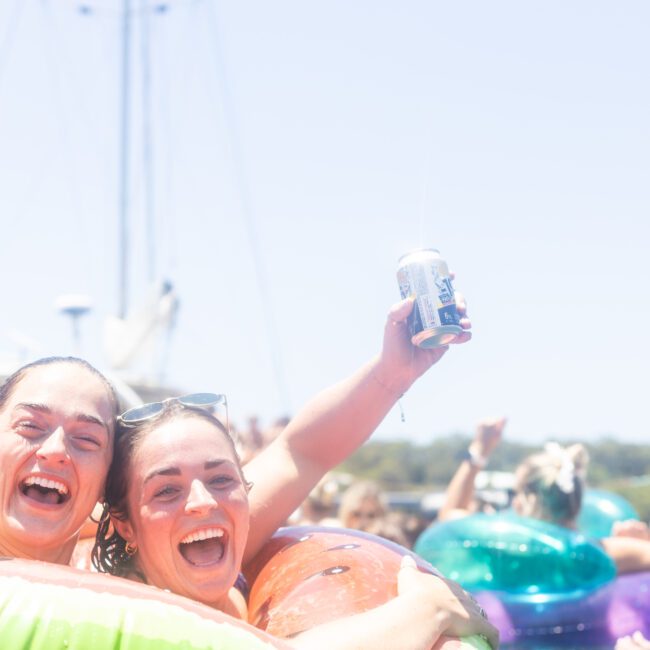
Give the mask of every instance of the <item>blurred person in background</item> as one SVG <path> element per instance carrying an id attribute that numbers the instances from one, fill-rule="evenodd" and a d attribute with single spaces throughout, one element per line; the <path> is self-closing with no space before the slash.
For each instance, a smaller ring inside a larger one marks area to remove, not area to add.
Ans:
<path id="1" fill-rule="evenodd" d="M 406 523 L 406 517 L 399 513 L 389 513 L 384 516 L 374 519 L 367 527 L 364 532 L 376 535 L 400 545 L 406 548 L 412 548 L 412 543 L 405 529 Z"/>
<path id="2" fill-rule="evenodd" d="M 237 430 L 231 421 L 230 426 L 233 438 L 236 442 L 238 452 L 244 464 L 252 460 L 263 447 L 263 441 L 262 432 L 259 426 L 259 418 L 256 416 L 250 416 L 247 421 L 247 429 Z"/>
<path id="3" fill-rule="evenodd" d="M 511 506 L 518 515 L 537 519 L 570 529 L 577 529 L 577 519 L 582 506 L 589 456 L 583 444 L 575 444 L 565 447 L 551 441 L 546 444 L 543 451 L 530 455 L 521 462 L 515 472 L 515 494 Z M 479 468 L 485 465 L 486 459 L 500 441 L 505 422 L 504 418 L 479 425 L 477 437 L 468 450 L 469 458 L 464 460 L 454 476 L 448 490 L 442 520 L 456 518 L 473 514 L 470 505 L 474 496 L 474 479 Z M 645 526 L 627 523 L 618 527 L 615 534 L 596 541 L 613 560 L 619 574 L 650 570 L 650 535 L 643 531 Z M 472 448 L 477 441 L 482 439 L 482 445 Z M 480 453 L 482 458 L 476 459 Z"/>
<path id="4" fill-rule="evenodd" d="M 341 527 L 341 523 L 337 516 L 337 499 L 342 490 L 342 485 L 348 482 L 348 477 L 329 471 L 319 482 L 303 502 L 300 507 L 292 516 L 289 521 L 289 525 L 312 526 L 326 526 Z"/>
<path id="5" fill-rule="evenodd" d="M 237 443 L 238 452 L 243 463 L 245 464 L 251 460 L 281 434 L 290 421 L 289 417 L 285 415 L 277 418 L 268 428 L 261 429 L 258 416 L 252 416 L 248 418 L 247 427 L 245 430 L 237 431 L 232 431 Z M 231 430 L 234 428 L 231 423 Z"/>
<path id="6" fill-rule="evenodd" d="M 338 519 L 343 527 L 366 531 L 374 524 L 376 520 L 384 518 L 388 512 L 386 500 L 379 485 L 373 481 L 360 481 L 352 484 L 343 494 L 338 512 Z"/>

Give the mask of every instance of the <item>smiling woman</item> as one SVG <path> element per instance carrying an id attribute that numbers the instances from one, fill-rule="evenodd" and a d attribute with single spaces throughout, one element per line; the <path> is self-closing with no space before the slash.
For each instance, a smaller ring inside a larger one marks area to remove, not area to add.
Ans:
<path id="1" fill-rule="evenodd" d="M 249 518 L 247 487 L 233 442 L 220 421 L 205 409 L 188 407 L 178 401 L 171 403 L 154 418 L 133 424 L 118 420 L 115 454 L 105 494 L 106 510 L 98 531 L 98 543 L 93 554 L 100 570 L 141 580 L 195 599 L 230 613 L 242 613 L 243 600 L 239 592 L 231 588 L 237 579 L 248 534 Z"/>
<path id="2" fill-rule="evenodd" d="M 232 440 L 221 422 L 202 408 L 187 405 L 181 400 L 169 400 L 151 417 L 131 425 L 126 417 L 118 418 L 114 459 L 106 488 L 106 510 L 101 522 L 93 555 L 98 570 L 142 581 L 190 598 L 247 621 L 247 605 L 236 584 L 241 568 L 251 522 L 247 484 Z M 386 637 L 405 629 L 396 648 L 429 648 L 444 634 L 454 636 L 478 633 L 495 640 L 494 630 L 462 590 L 450 593 L 450 586 L 441 577 L 418 575 L 414 567 L 406 566 L 400 570 L 401 591 L 390 601 L 372 610 L 321 625 L 292 638 L 290 644 L 304 648 L 379 648 Z"/>
<path id="3" fill-rule="evenodd" d="M 79 530 L 101 496 L 112 455 L 113 441 L 113 423 L 117 406 L 117 400 L 110 385 L 102 375 L 86 362 L 75 358 L 47 358 L 24 367 L 11 376 L 0 389 L 0 457 L 3 473 L 0 483 L 0 502 L 3 510 L 0 519 L 0 551 L 5 555 L 67 563 L 77 540 Z"/>
<path id="4" fill-rule="evenodd" d="M 245 467 L 255 486 L 247 484 L 227 427 L 191 400 L 175 398 L 124 414 L 114 438 L 115 396 L 105 379 L 87 363 L 74 359 L 45 359 L 16 373 L 0 391 L 0 459 L 5 472 L 1 481 L 0 553 L 10 556 L 68 563 L 81 527 L 97 501 L 102 499 L 114 445 L 116 449 L 106 493 L 107 506 L 94 559 L 104 571 L 120 574 L 189 596 L 243 619 L 247 606 L 236 584 L 242 564 L 250 561 L 328 470 L 339 463 L 363 443 L 404 392 L 446 353 L 447 349 L 421 350 L 411 344 L 406 321 L 414 303 L 408 298 L 388 311 L 381 352 L 349 377 L 322 391 L 302 408 L 280 435 Z M 429 648 L 442 633 L 454 635 L 484 634 L 495 643 L 497 634 L 468 595 L 434 576 L 412 576 L 401 581 L 403 593 L 377 609 L 325 631 L 320 630 L 303 647 L 363 647 L 376 645 L 367 632 L 372 629 L 379 644 L 408 628 L 402 648 Z M 466 331 L 456 342 L 468 341 L 472 334 Z M 463 316 L 460 326 L 469 330 L 470 322 Z"/>

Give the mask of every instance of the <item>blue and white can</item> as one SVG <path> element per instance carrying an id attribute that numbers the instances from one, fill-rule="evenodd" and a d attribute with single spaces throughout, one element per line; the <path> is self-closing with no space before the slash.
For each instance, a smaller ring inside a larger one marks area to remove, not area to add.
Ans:
<path id="1" fill-rule="evenodd" d="M 446 345 L 454 340 L 462 331 L 450 274 L 447 265 L 437 249 L 419 249 L 401 256 L 398 263 L 397 277 L 402 298 L 415 295 L 415 304 L 408 321 L 412 343 L 420 348 L 433 348 Z"/>

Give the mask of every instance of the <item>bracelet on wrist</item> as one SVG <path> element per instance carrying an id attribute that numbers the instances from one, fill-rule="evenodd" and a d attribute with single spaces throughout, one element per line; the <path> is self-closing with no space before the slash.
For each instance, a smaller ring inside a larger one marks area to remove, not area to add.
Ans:
<path id="1" fill-rule="evenodd" d="M 400 391 L 393 388 L 379 378 L 373 368 L 370 372 L 371 378 L 383 389 L 392 396 L 395 400 L 399 400 L 405 393 Z"/>
<path id="2" fill-rule="evenodd" d="M 479 454 L 471 444 L 463 455 L 463 460 L 467 460 L 472 466 L 478 469 L 484 469 L 488 462 L 488 458 Z"/>

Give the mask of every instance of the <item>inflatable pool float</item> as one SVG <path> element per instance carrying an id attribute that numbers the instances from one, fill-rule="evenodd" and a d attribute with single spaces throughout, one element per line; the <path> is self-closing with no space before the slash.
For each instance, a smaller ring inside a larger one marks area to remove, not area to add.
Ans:
<path id="1" fill-rule="evenodd" d="M 581 534 L 543 522 L 508 513 L 500 515 L 477 515 L 432 526 L 417 540 L 416 549 L 439 569 L 471 591 L 486 611 L 490 620 L 499 630 L 502 645 L 534 649 L 558 647 L 585 648 L 612 648 L 617 638 L 640 630 L 646 635 L 650 633 L 650 571 L 616 577 L 615 564 L 600 547 Z"/>
<path id="2" fill-rule="evenodd" d="M 588 536 L 596 538 L 606 537 L 610 535 L 615 522 L 631 519 L 639 520 L 639 515 L 630 502 L 618 494 L 604 490 L 596 489 L 587 489 L 584 495 L 580 512 L 576 523 L 579 530 Z"/>
<path id="3" fill-rule="evenodd" d="M 271 540 L 249 569 L 251 625 L 207 606 L 154 587 L 115 577 L 42 562 L 4 558 L 0 559 L 0 647 L 15 650 L 285 650 L 289 647 L 279 637 L 288 637 L 319 624 L 376 607 L 397 594 L 396 580 L 402 556 L 409 551 L 375 536 L 337 529 L 296 528 L 284 529 Z M 481 637 L 457 639 L 444 637 L 434 646 L 435 650 L 491 650 Z M 422 570 L 435 572 L 425 561 L 415 558 Z"/>
<path id="4" fill-rule="evenodd" d="M 501 513 L 493 515 L 480 514 L 432 525 L 416 540 L 415 551 L 447 576 L 471 591 L 493 590 L 529 594 L 567 592 L 593 589 L 612 580 L 616 573 L 615 564 L 604 551 L 582 534 L 545 522 L 508 513 Z"/>
<path id="5" fill-rule="evenodd" d="M 631 634 L 637 630 L 642 632 L 646 638 L 650 638 L 650 572 L 639 572 L 618 576 L 610 587 L 610 603 L 607 615 L 608 630 L 611 638 L 615 639 Z"/>
<path id="6" fill-rule="evenodd" d="M 475 597 L 485 610 L 491 622 L 499 629 L 502 647 L 515 643 L 517 648 L 524 646 L 533 648 L 546 647 L 569 646 L 574 648 L 613 647 L 612 641 L 607 621 L 611 597 L 610 587 L 606 586 L 593 590 L 574 590 L 569 592 L 529 594 L 501 592 L 475 592 Z"/>
<path id="7" fill-rule="evenodd" d="M 618 638 L 640 630 L 647 638 L 650 634 L 650 571 L 620 576 L 610 583 L 591 591 L 578 590 L 564 593 L 531 595 L 502 592 L 475 592 L 476 598 L 486 611 L 491 622 L 499 629 L 501 642 L 504 647 L 514 643 L 517 648 L 528 647 L 537 649 L 541 647 L 612 648 Z"/>
<path id="8" fill-rule="evenodd" d="M 412 555 L 421 570 L 439 575 L 428 563 L 397 544 L 376 536 L 353 530 L 321 527 L 293 527 L 279 530 L 246 570 L 251 589 L 249 600 L 249 620 L 253 625 L 280 637 L 291 637 L 314 626 L 371 609 L 386 602 L 397 595 L 397 575 L 403 554 Z M 489 649 L 489 644 L 483 639 L 475 636 L 462 639 L 443 638 L 434 646 L 436 650 Z"/>
<path id="9" fill-rule="evenodd" d="M 242 650 L 267 650 L 288 648 L 284 643 L 244 622 L 193 601 L 150 586 L 115 577 L 37 561 L 3 558 L 0 562 L 0 647 L 14 650 Z"/>

